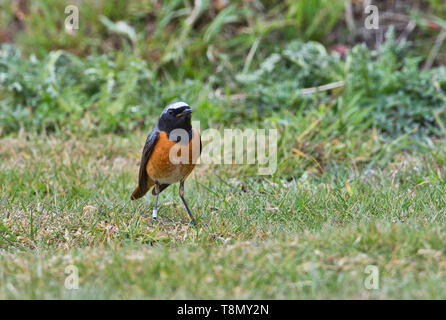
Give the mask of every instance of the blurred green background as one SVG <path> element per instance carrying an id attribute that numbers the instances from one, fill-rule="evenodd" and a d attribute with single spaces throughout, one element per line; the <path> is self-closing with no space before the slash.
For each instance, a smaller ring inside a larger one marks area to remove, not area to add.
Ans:
<path id="1" fill-rule="evenodd" d="M 270 120 L 274 122 L 289 118 L 282 113 L 303 114 L 317 112 L 323 108 L 328 114 L 324 117 L 345 118 L 339 125 L 350 130 L 376 128 L 380 132 L 394 136 L 409 133 L 441 135 L 446 93 L 445 49 L 446 9 L 441 0 L 419 1 L 374 1 L 380 10 L 380 30 L 368 30 L 364 28 L 366 1 L 319 0 L 299 1 L 227 1 L 223 0 L 171 1 L 55 1 L 1 0 L 0 7 L 0 134 L 4 135 L 21 129 L 56 131 L 62 129 L 76 131 L 125 132 L 152 125 L 162 107 L 173 100 L 182 99 L 193 105 L 204 127 Z M 65 6 L 73 4 L 79 8 L 79 29 L 72 32 L 65 31 Z M 312 94 L 302 94 L 301 89 L 339 82 L 344 82 L 339 88 Z"/>

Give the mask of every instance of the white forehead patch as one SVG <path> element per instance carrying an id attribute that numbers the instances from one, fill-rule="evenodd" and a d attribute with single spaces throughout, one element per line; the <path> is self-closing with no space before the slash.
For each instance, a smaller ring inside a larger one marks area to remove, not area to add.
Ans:
<path id="1" fill-rule="evenodd" d="M 171 104 L 167 106 L 167 109 L 177 109 L 183 107 L 188 107 L 190 106 L 186 103 L 181 101 L 180 102 L 176 102 Z"/>

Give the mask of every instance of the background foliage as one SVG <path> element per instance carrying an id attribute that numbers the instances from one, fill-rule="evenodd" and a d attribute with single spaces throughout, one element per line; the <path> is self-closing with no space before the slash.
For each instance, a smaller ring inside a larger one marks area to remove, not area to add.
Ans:
<path id="1" fill-rule="evenodd" d="M 415 30 L 401 29 L 397 23 L 381 18 L 381 34 L 376 33 L 376 44 L 367 46 L 360 40 L 362 29 L 358 25 L 363 18 L 362 3 L 339 1 L 306 1 L 227 2 L 223 1 L 79 1 L 75 3 L 80 9 L 80 29 L 70 33 L 64 30 L 64 1 L 25 1 L 1 2 L 3 18 L 1 23 L 3 43 L 0 58 L 0 122 L 3 134 L 16 131 L 22 126 L 28 129 L 47 130 L 74 129 L 121 132 L 152 124 L 155 120 L 150 116 L 162 106 L 175 99 L 190 101 L 200 110 L 199 117 L 211 126 L 215 123 L 233 124 L 241 116 L 247 121 L 260 121 L 285 109 L 302 113 L 326 103 L 337 114 L 342 109 L 341 104 L 350 105 L 350 113 L 360 113 L 364 119 L 372 117 L 360 129 L 376 128 L 384 134 L 399 135 L 416 130 L 431 135 L 438 135 L 446 98 L 443 50 L 432 50 L 432 42 L 422 50 L 415 45 L 428 36 L 433 40 L 446 26 L 441 17 L 443 8 L 435 1 L 394 2 L 391 14 L 417 24 Z M 337 90 L 303 95 L 301 89 L 319 86 L 342 80 L 345 85 Z M 433 51 L 437 52 L 432 62 L 440 66 L 425 70 L 421 68 Z M 345 6 L 350 6 L 350 19 L 345 13 Z M 349 23 L 356 25 L 358 30 L 350 30 Z M 413 9 L 424 5 L 423 11 Z"/>

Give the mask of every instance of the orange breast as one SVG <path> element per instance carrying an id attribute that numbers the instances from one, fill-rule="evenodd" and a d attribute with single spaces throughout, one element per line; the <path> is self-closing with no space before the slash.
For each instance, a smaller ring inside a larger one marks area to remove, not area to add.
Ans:
<path id="1" fill-rule="evenodd" d="M 165 132 L 160 132 L 158 140 L 150 157 L 146 167 L 147 173 L 151 179 L 160 183 L 161 184 L 171 184 L 183 180 L 191 173 L 200 154 L 200 137 L 197 130 L 193 128 L 193 137 L 188 145 L 182 145 L 173 141 L 169 140 Z"/>

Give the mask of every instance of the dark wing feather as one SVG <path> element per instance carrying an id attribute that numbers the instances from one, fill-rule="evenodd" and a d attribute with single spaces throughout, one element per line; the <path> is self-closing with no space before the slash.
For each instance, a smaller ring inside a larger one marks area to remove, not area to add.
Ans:
<path id="1" fill-rule="evenodd" d="M 159 193 L 160 193 L 169 186 L 171 185 L 169 184 L 162 184 L 160 185 L 159 186 Z M 155 195 L 156 196 L 155 188 L 153 188 L 152 191 L 152 195 Z"/>
<path id="2" fill-rule="evenodd" d="M 143 150 L 140 165 L 139 175 L 138 188 L 132 193 L 131 199 L 137 199 L 145 195 L 149 189 L 148 184 L 148 180 L 149 178 L 146 169 L 147 164 L 152 153 L 155 145 L 159 137 L 159 132 L 157 128 L 154 128 L 148 136 L 145 144 Z"/>
<path id="3" fill-rule="evenodd" d="M 201 134 L 200 136 L 200 154 L 201 156 L 202 149 L 202 145 Z"/>

